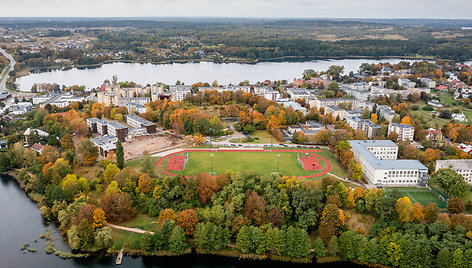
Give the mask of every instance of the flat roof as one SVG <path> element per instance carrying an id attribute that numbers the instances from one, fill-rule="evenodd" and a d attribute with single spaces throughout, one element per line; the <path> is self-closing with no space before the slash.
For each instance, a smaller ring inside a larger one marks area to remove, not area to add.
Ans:
<path id="1" fill-rule="evenodd" d="M 348 140 L 352 148 L 359 152 L 370 165 L 375 169 L 416 169 L 427 170 L 427 168 L 417 160 L 411 160 L 395 159 L 385 160 L 379 159 L 366 147 L 397 147 L 397 145 L 390 140 Z"/>
<path id="2" fill-rule="evenodd" d="M 448 160 L 436 160 L 436 170 L 443 168 L 460 169 L 472 169 L 472 159 L 450 159 Z"/>

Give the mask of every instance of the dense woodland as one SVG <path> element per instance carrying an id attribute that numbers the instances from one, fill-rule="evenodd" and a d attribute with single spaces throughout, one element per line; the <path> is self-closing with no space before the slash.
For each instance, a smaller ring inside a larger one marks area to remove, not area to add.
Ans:
<path id="1" fill-rule="evenodd" d="M 11 30 L 33 30 L 39 27 L 52 27 L 57 29 L 47 32 L 46 37 L 59 37 L 79 33 L 94 40 L 88 48 L 57 50 L 44 47 L 40 53 L 30 54 L 16 51 L 17 62 L 20 69 L 41 69 L 49 67 L 66 67 L 70 64 L 56 63 L 55 59 L 68 59 L 75 65 L 86 66 L 99 64 L 113 60 L 148 62 L 203 60 L 218 62 L 249 62 L 287 60 L 307 60 L 323 58 L 364 57 L 380 58 L 391 57 L 426 57 L 462 61 L 472 59 L 472 35 L 458 26 L 446 27 L 402 24 L 394 21 L 363 22 L 359 21 L 299 20 L 202 20 L 182 19 L 181 21 L 171 20 L 99 20 L 81 20 L 65 22 L 58 20 L 32 22 L 28 20 L 12 23 L 7 20 L 0 21 L 0 24 Z M 125 51 L 126 53 L 117 58 L 107 54 L 107 52 Z M 91 27 L 112 27 L 110 31 Z M 196 51 L 202 51 L 204 56 L 199 55 Z M 438 38 L 444 33 L 445 37 Z"/>

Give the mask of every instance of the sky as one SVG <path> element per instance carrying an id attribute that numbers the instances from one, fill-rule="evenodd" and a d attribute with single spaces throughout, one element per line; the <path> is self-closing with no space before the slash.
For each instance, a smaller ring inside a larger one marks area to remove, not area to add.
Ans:
<path id="1" fill-rule="evenodd" d="M 0 0 L 0 17 L 135 17 L 139 16 L 148 17 L 248 17 L 257 18 L 262 17 L 293 18 L 424 18 L 447 19 L 472 19 L 472 0 L 449 0 L 445 1 L 435 0 Z"/>

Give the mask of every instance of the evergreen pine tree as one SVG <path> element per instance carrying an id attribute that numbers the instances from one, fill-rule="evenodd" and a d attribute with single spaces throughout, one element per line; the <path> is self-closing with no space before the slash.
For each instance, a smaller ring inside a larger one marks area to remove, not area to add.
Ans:
<path id="1" fill-rule="evenodd" d="M 327 247 L 326 254 L 328 256 L 336 256 L 338 252 L 338 238 L 336 236 L 332 236 Z"/>
<path id="2" fill-rule="evenodd" d="M 184 229 L 177 225 L 175 225 L 169 238 L 169 249 L 174 252 L 177 253 L 181 253 L 186 249 L 187 245 L 185 242 L 186 237 L 185 236 Z"/>
<path id="3" fill-rule="evenodd" d="M 121 169 L 125 168 L 124 167 L 124 152 L 123 147 L 120 141 L 118 140 L 116 144 L 116 160 L 117 166 Z"/>
<path id="4" fill-rule="evenodd" d="M 315 253 L 316 256 L 320 257 L 324 257 L 326 253 L 325 247 L 322 240 L 319 238 L 317 238 L 314 243 L 313 246 Z"/>

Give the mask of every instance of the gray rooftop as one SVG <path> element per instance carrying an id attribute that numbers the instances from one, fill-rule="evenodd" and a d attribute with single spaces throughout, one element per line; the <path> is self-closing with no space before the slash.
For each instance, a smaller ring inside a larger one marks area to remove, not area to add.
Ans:
<path id="1" fill-rule="evenodd" d="M 369 164 L 375 169 L 416 169 L 427 170 L 427 168 L 417 160 L 401 160 L 397 159 L 393 160 L 385 160 L 379 159 L 366 147 L 397 147 L 397 145 L 390 140 L 349 140 L 351 147 L 360 153 Z"/>
<path id="2" fill-rule="evenodd" d="M 459 169 L 463 170 L 472 169 L 472 159 L 450 159 L 448 160 L 437 160 L 436 163 L 436 170 L 443 168 L 449 168 L 457 170 Z"/>
<path id="3" fill-rule="evenodd" d="M 155 125 L 154 124 L 154 123 L 150 121 L 138 116 L 134 114 L 128 114 L 124 116 L 127 120 L 131 119 L 132 120 L 138 121 L 141 124 L 145 126 Z"/>

